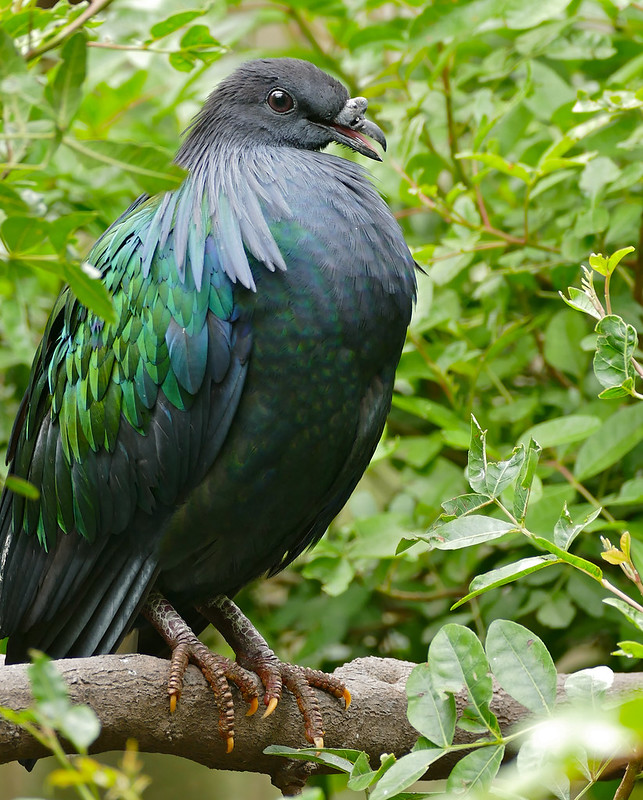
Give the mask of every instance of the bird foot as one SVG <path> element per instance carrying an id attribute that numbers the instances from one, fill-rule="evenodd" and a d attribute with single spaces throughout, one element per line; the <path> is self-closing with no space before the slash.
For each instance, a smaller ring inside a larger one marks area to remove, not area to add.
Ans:
<path id="1" fill-rule="evenodd" d="M 304 721 L 306 739 L 316 747 L 323 747 L 323 722 L 318 700 L 313 689 L 320 689 L 340 699 L 344 699 L 346 709 L 352 700 L 349 691 L 340 680 L 324 672 L 283 662 L 279 660 L 263 638 L 236 605 L 228 597 L 220 596 L 198 609 L 222 634 L 236 653 L 238 665 L 245 670 L 255 673 L 262 682 L 264 689 L 265 718 L 274 711 L 282 695 L 283 687 L 287 688 L 295 697 Z"/>
<path id="2" fill-rule="evenodd" d="M 175 711 L 182 692 L 185 672 L 190 662 L 198 666 L 205 678 L 213 689 L 219 713 L 219 732 L 226 745 L 227 753 L 232 751 L 234 744 L 234 705 L 229 683 L 234 683 L 239 689 L 244 699 L 249 705 L 247 716 L 254 714 L 258 708 L 258 683 L 256 677 L 238 664 L 225 657 L 212 653 L 197 637 L 168 601 L 156 592 L 152 592 L 142 610 L 146 617 L 172 648 L 168 686 L 171 713 Z"/>
<path id="3" fill-rule="evenodd" d="M 264 703 L 266 707 L 263 717 L 269 716 L 275 709 L 281 697 L 283 687 L 287 688 L 294 696 L 304 720 L 306 739 L 319 749 L 324 746 L 323 738 L 324 734 L 322 717 L 318 699 L 312 688 L 318 688 L 340 699 L 344 699 L 346 709 L 350 705 L 351 697 L 343 682 L 324 672 L 280 661 L 269 649 L 268 652 L 238 653 L 238 661 L 244 668 L 257 674 L 264 686 Z"/>

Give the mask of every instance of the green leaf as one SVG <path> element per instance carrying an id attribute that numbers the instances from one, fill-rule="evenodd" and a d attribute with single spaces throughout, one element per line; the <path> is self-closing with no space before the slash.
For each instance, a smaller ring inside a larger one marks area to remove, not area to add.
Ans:
<path id="1" fill-rule="evenodd" d="M 470 494 L 461 495 L 446 501 L 441 504 L 444 511 L 444 515 L 456 517 L 462 516 L 484 507 L 493 502 L 491 497 L 485 494 L 481 494 L 469 493 Z"/>
<path id="2" fill-rule="evenodd" d="M 436 748 L 415 751 L 404 756 L 389 768 L 375 787 L 370 795 L 369 800 L 386 800 L 394 797 L 417 781 L 425 773 L 429 766 L 440 758 L 446 751 Z"/>
<path id="3" fill-rule="evenodd" d="M 601 254 L 592 253 L 589 258 L 589 264 L 595 271 L 604 276 L 608 275 L 608 259 Z"/>
<path id="4" fill-rule="evenodd" d="M 514 581 L 522 577 L 558 563 L 563 563 L 554 554 L 525 558 L 513 563 L 490 571 L 477 576 L 471 581 L 469 593 L 454 604 L 451 608 L 452 610 L 464 604 L 474 597 L 485 592 Z"/>
<path id="5" fill-rule="evenodd" d="M 485 479 L 488 494 L 492 497 L 496 498 L 509 486 L 516 480 L 522 469 L 525 459 L 525 449 L 523 445 L 519 445 L 513 452 L 511 457 L 507 461 L 492 462 L 488 462 Z"/>
<path id="6" fill-rule="evenodd" d="M 446 786 L 447 790 L 458 795 L 472 791 L 487 792 L 501 765 L 505 749 L 505 745 L 493 745 L 486 747 L 479 747 L 459 760 L 449 775 Z"/>
<path id="7" fill-rule="evenodd" d="M 550 713 L 555 706 L 557 679 L 556 668 L 546 647 L 538 637 L 523 626 L 511 621 L 497 619 L 492 622 L 488 631 L 486 643 L 486 652 L 494 675 L 504 690 L 525 707 L 536 714 Z"/>
<path id="8" fill-rule="evenodd" d="M 587 324 L 578 314 L 571 313 L 568 309 L 563 309 L 553 315 L 546 327 L 545 333 L 544 354 L 547 362 L 557 369 L 580 378 L 585 373 L 588 355 L 580 349 L 580 343 L 587 333 Z"/>
<path id="9" fill-rule="evenodd" d="M 185 173 L 181 168 L 172 163 L 173 157 L 172 153 L 151 145 L 141 145 L 128 142 L 78 140 L 65 136 L 63 143 L 79 156 L 82 162 L 92 168 L 99 164 L 113 167 L 130 175 L 143 191 L 151 195 L 176 188 L 183 180 Z"/>
<path id="10" fill-rule="evenodd" d="M 519 774 L 531 779 L 532 785 L 544 786 L 559 800 L 570 800 L 570 782 L 566 775 L 553 764 L 551 743 L 543 737 L 536 734 L 523 743 L 518 753 L 516 764 Z M 567 734 L 563 732 L 562 737 L 564 741 Z"/>
<path id="11" fill-rule="evenodd" d="M 169 63 L 174 69 L 180 72 L 190 72 L 195 67 L 196 61 L 194 54 L 187 51 L 180 51 L 178 52 L 174 52 L 169 55 Z"/>
<path id="12" fill-rule="evenodd" d="M 601 319 L 601 314 L 585 291 L 580 290 L 574 287 L 568 287 L 569 299 L 561 292 L 559 292 L 561 299 L 569 306 L 577 310 L 587 314 L 597 319 Z"/>
<path id="13" fill-rule="evenodd" d="M 205 13 L 206 9 L 201 9 L 197 10 L 188 10 L 179 12 L 172 15 L 151 27 L 150 34 L 153 40 L 157 40 L 165 37 L 188 24 L 195 19 L 201 16 Z"/>
<path id="14" fill-rule="evenodd" d="M 16 49 L 13 38 L 0 26 L 0 78 L 10 77 L 18 73 L 27 73 L 27 68 L 24 60 Z"/>
<path id="15" fill-rule="evenodd" d="M 601 600 L 604 604 L 615 608 L 622 613 L 628 621 L 636 627 L 639 631 L 643 632 L 643 613 L 642 613 L 623 600 L 612 597 L 608 597 Z"/>
<path id="16" fill-rule="evenodd" d="M 608 274 L 612 273 L 616 267 L 625 256 L 635 251 L 635 249 L 632 245 L 618 250 L 609 257 L 607 268 L 608 270 Z"/>
<path id="17" fill-rule="evenodd" d="M 372 784 L 376 772 L 370 768 L 370 765 L 367 754 L 362 752 L 353 765 L 347 787 L 354 791 L 362 791 Z"/>
<path id="18" fill-rule="evenodd" d="M 50 227 L 49 223 L 43 220 L 25 216 L 16 215 L 5 219 L 0 228 L 0 233 L 7 248 L 12 254 L 22 254 L 40 248 L 43 240 L 47 237 Z"/>
<path id="19" fill-rule="evenodd" d="M 612 387 L 605 389 L 598 394 L 598 398 L 605 400 L 617 399 L 629 396 L 634 396 L 635 388 L 634 383 L 634 379 L 631 377 L 623 381 L 622 385 Z"/>
<path id="20" fill-rule="evenodd" d="M 85 79 L 86 69 L 86 36 L 84 32 L 78 31 L 67 39 L 61 50 L 61 63 L 45 93 L 46 98 L 56 114 L 56 123 L 59 129 L 66 130 L 78 111 L 82 98 L 82 85 Z"/>
<path id="21" fill-rule="evenodd" d="M 208 47 L 219 46 L 220 43 L 212 37 L 208 28 L 206 25 L 194 25 L 189 28 L 183 36 L 180 43 L 182 49 L 199 48 L 197 49 Z"/>
<path id="22" fill-rule="evenodd" d="M 643 439 L 643 403 L 637 404 L 620 409 L 606 420 L 598 431 L 591 435 L 581 446 L 578 453 L 574 470 L 574 475 L 579 481 L 583 481 L 605 470 L 617 462 Z"/>
<path id="23" fill-rule="evenodd" d="M 570 701 L 575 702 L 584 708 L 599 710 L 602 706 L 602 701 L 608 689 L 612 686 L 614 679 L 614 672 L 608 666 L 599 666 L 578 671 L 568 676 L 565 681 L 565 692 Z"/>
<path id="24" fill-rule="evenodd" d="M 89 268 L 85 269 L 75 264 L 65 263 L 63 267 L 63 273 L 68 284 L 81 303 L 106 322 L 111 323 L 116 322 L 116 314 L 111 297 L 101 279 L 93 276 Z"/>
<path id="25" fill-rule="evenodd" d="M 584 440 L 601 427 L 602 422 L 600 418 L 593 415 L 571 414 L 563 417 L 554 418 L 538 424 L 531 427 L 520 437 L 521 441 L 527 441 L 529 436 L 543 448 L 549 448 Z"/>
<path id="26" fill-rule="evenodd" d="M 452 694 L 448 694 L 442 689 L 435 686 L 432 671 L 430 664 L 424 663 L 416 666 L 411 672 L 407 681 L 406 690 L 408 698 L 407 716 L 412 726 L 432 743 L 447 748 L 452 742 L 455 730 L 456 714 L 455 700 Z"/>
<path id="27" fill-rule="evenodd" d="M 84 227 L 96 218 L 97 212 L 76 212 L 58 217 L 49 229 L 49 238 L 53 246 L 61 256 L 66 254 L 66 249 L 75 232 L 80 228 Z"/>
<path id="28" fill-rule="evenodd" d="M 9 474 L 6 479 L 5 484 L 5 489 L 14 493 L 25 497 L 30 500 L 38 500 L 40 496 L 40 492 L 37 487 L 28 481 L 20 477 L 13 474 Z"/>
<path id="29" fill-rule="evenodd" d="M 600 254 L 592 253 L 589 258 L 589 264 L 595 271 L 604 276 L 611 275 L 614 270 L 623 258 L 630 253 L 635 251 L 635 247 L 629 246 L 618 250 L 608 258 Z"/>
<path id="30" fill-rule="evenodd" d="M 71 707 L 68 697 L 67 686 L 52 660 L 43 653 L 36 651 L 30 651 L 32 662 L 28 669 L 28 673 L 32 692 L 36 705 L 34 712 L 39 720 L 55 728 L 59 728 L 60 722 Z"/>
<path id="31" fill-rule="evenodd" d="M 392 402 L 393 406 L 408 413 L 430 422 L 443 429 L 457 429 L 469 432 L 469 427 L 454 412 L 434 401 L 423 397 L 408 397 L 398 394 L 394 394 Z"/>
<path id="32" fill-rule="evenodd" d="M 353 791 L 363 791 L 377 781 L 396 761 L 395 756 L 391 754 L 385 754 L 381 756 L 379 770 L 371 770 L 369 761 L 366 753 L 361 753 L 354 764 L 347 783 L 347 788 Z"/>
<path id="33" fill-rule="evenodd" d="M 562 630 L 569 628 L 576 614 L 576 607 L 565 593 L 557 590 L 552 593 L 548 593 L 544 599 L 539 605 L 536 612 L 536 619 L 542 625 L 549 628 Z"/>
<path id="34" fill-rule="evenodd" d="M 463 686 L 467 689 L 469 712 L 495 735 L 500 735 L 500 730 L 494 716 L 489 710 L 489 704 L 493 696 L 493 690 L 488 661 L 481 643 L 472 631 L 463 626 L 451 623 L 443 626 L 433 639 L 429 648 L 428 662 L 434 686 L 438 692 L 458 693 Z"/>
<path id="35" fill-rule="evenodd" d="M 637 332 L 633 326 L 625 323 L 621 317 L 614 315 L 608 315 L 598 322 L 595 329 L 598 334 L 594 359 L 594 373 L 601 384 L 608 388 L 623 385 L 625 381 L 629 380 L 633 381 L 636 373 L 631 359 L 638 344 Z"/>
<path id="36" fill-rule="evenodd" d="M 444 550 L 458 549 L 490 541 L 516 530 L 515 524 L 487 516 L 471 514 L 445 523 L 417 537 L 428 542 L 433 548 Z"/>
<path id="37" fill-rule="evenodd" d="M 515 487 L 514 492 L 513 511 L 514 517 L 523 522 L 526 514 L 533 481 L 541 450 L 541 446 L 532 438 L 528 442 L 525 461 L 524 459 Z"/>
<path id="38" fill-rule="evenodd" d="M 471 487 L 475 492 L 485 494 L 487 490 L 486 481 L 486 432 L 481 429 L 475 417 L 471 415 L 470 443 L 469 447 L 467 477 Z"/>
<path id="39" fill-rule="evenodd" d="M 284 756 L 291 759 L 306 761 L 331 767 L 341 772 L 348 773 L 352 771 L 354 762 L 362 755 L 362 751 L 348 749 L 316 748 L 295 748 L 279 745 L 270 745 L 264 749 L 264 753 L 270 755 Z"/>
<path id="40" fill-rule="evenodd" d="M 536 536 L 532 536 L 532 541 L 536 544 L 551 553 L 558 556 L 560 560 L 573 566 L 589 575 L 598 581 L 602 580 L 603 573 L 601 569 L 593 563 L 574 555 L 563 549 L 545 537 Z"/>
<path id="41" fill-rule="evenodd" d="M 602 509 L 598 508 L 591 512 L 579 523 L 574 523 L 567 508 L 567 504 L 565 503 L 559 519 L 556 523 L 554 530 L 554 543 L 564 550 L 567 551 L 579 533 L 587 527 L 601 513 Z"/>
<path id="42" fill-rule="evenodd" d="M 17 192 L 5 183 L 0 183 L 0 209 L 8 216 L 17 215 L 21 215 L 28 211 L 28 205 L 25 203 Z"/>
<path id="43" fill-rule="evenodd" d="M 464 151 L 457 155 L 457 158 L 475 160 L 512 177 L 515 177 L 526 183 L 530 183 L 532 168 L 525 164 L 507 161 L 499 155 L 494 153 L 475 153 Z"/>
<path id="44" fill-rule="evenodd" d="M 619 650 L 613 652 L 612 655 L 622 656 L 629 658 L 643 659 L 643 643 L 632 641 L 618 641 Z"/>
<path id="45" fill-rule="evenodd" d="M 60 723 L 60 731 L 64 737 L 68 739 L 80 753 L 85 753 L 90 744 L 98 737 L 101 727 L 100 722 L 96 714 L 89 706 L 83 705 L 77 705 L 71 707 L 64 715 Z"/>

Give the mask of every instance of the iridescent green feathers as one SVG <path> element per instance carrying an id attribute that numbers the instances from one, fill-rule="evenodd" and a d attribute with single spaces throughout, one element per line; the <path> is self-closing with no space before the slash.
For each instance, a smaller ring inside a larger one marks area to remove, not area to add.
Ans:
<path id="1" fill-rule="evenodd" d="M 162 199 L 154 198 L 135 204 L 95 245 L 87 260 L 103 274 L 103 280 L 113 298 L 117 322 L 107 324 L 79 304 L 65 289 L 57 302 L 33 368 L 24 426 L 14 431 L 15 471 L 39 487 L 44 478 L 40 502 L 14 498 L 13 519 L 14 529 L 36 534 L 44 547 L 54 544 L 58 528 L 67 533 L 73 530 L 90 539 L 106 527 L 98 496 L 103 489 L 92 478 L 119 480 L 104 455 L 115 455 L 123 425 L 147 437 L 155 414 L 159 417 L 159 396 L 163 397 L 162 407 L 187 412 L 206 381 L 222 382 L 229 368 L 234 316 L 233 285 L 220 271 L 210 229 L 202 230 L 199 286 L 191 269 L 178 267 L 175 243 L 176 219 L 168 231 L 162 247 L 156 242 L 147 270 L 143 269 L 144 248 Z M 135 503 L 150 512 L 156 502 L 138 490 Z M 164 499 L 175 498 L 180 485 L 157 486 Z M 134 469 L 135 486 L 144 483 Z"/>

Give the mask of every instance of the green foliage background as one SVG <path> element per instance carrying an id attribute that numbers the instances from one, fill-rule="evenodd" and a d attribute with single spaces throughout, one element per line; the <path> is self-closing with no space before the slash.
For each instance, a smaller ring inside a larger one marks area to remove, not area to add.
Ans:
<path id="1" fill-rule="evenodd" d="M 575 553 L 600 562 L 600 532 L 616 540 L 625 527 L 632 533 L 634 560 L 643 555 L 643 405 L 596 398 L 602 388 L 590 369 L 595 335 L 589 320 L 563 304 L 557 292 L 579 282 L 580 265 L 592 253 L 636 246 L 612 280 L 612 307 L 641 333 L 643 288 L 643 5 L 625 0 L 491 0 L 416 2 L 412 0 L 307 0 L 283 2 L 193 2 L 189 12 L 180 2 L 92 2 L 104 11 L 79 25 L 80 8 L 60 2 L 51 10 L 4 0 L 0 4 L 0 238 L 0 450 L 5 447 L 41 332 L 61 281 L 68 281 L 83 301 L 108 313 L 105 295 L 80 266 L 91 244 L 141 191 L 160 191 L 181 178 L 170 164 L 182 131 L 218 79 L 249 57 L 287 55 L 309 59 L 370 100 L 370 114 L 386 132 L 390 147 L 382 165 L 367 164 L 402 225 L 421 268 L 419 302 L 402 359 L 389 427 L 369 472 L 326 538 L 285 573 L 244 590 L 240 602 L 282 657 L 325 669 L 360 655 L 380 654 L 421 662 L 433 636 L 446 621 L 471 625 L 481 637 L 494 618 L 517 619 L 544 638 L 561 671 L 605 663 L 623 671 L 633 664 L 610 656 L 618 640 L 633 637 L 622 614 L 604 604 L 591 580 L 562 566 L 542 571 L 448 611 L 475 575 L 535 553 L 519 535 L 464 550 L 438 552 L 419 542 L 397 554 L 400 540 L 426 530 L 439 514 L 441 502 L 466 490 L 465 470 L 471 412 L 488 432 L 489 455 L 506 458 L 516 441 L 535 437 L 544 449 L 527 519 L 528 529 L 549 539 L 565 502 L 576 520 L 600 504 L 607 509 L 574 544 Z M 626 588 L 616 566 L 609 580 Z"/>

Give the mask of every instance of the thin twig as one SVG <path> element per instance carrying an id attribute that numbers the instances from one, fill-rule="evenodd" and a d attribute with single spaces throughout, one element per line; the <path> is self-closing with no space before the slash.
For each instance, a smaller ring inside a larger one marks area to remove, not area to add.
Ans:
<path id="1" fill-rule="evenodd" d="M 43 44 L 36 48 L 30 49 L 25 56 L 25 60 L 29 61 L 55 48 L 77 30 L 83 26 L 85 22 L 110 5 L 114 0 L 91 0 L 87 8 L 74 20 L 68 25 L 63 28 L 54 36 Z"/>
<path id="2" fill-rule="evenodd" d="M 382 587 L 375 589 L 381 594 L 388 598 L 408 602 L 431 602 L 436 600 L 463 597 L 468 591 L 463 588 L 447 588 L 430 592 L 405 591 L 391 588 Z"/>
<path id="3" fill-rule="evenodd" d="M 534 241 L 527 240 L 514 236 L 487 224 L 477 225 L 470 222 L 456 212 L 443 206 L 425 194 L 420 187 L 404 170 L 400 165 L 392 161 L 391 164 L 393 168 L 410 186 L 421 203 L 425 206 L 439 213 L 446 222 L 480 232 L 485 232 L 495 236 L 509 244 L 513 244 L 523 247 L 527 246 L 553 253 L 560 253 L 559 249 Z"/>
<path id="4" fill-rule="evenodd" d="M 617 520 L 602 506 L 598 499 L 587 490 L 585 486 L 578 481 L 567 467 L 556 459 L 545 461 L 543 465 L 552 467 L 558 471 L 578 493 L 586 499 L 590 504 L 596 508 L 601 508 L 603 517 L 609 522 L 613 523 Z"/>
<path id="5" fill-rule="evenodd" d="M 465 186 L 470 187 L 470 182 L 464 171 L 462 163 L 458 156 L 458 142 L 453 114 L 452 97 L 450 81 L 449 65 L 447 64 L 442 71 L 441 77 L 444 89 L 446 114 L 449 146 L 453 164 L 459 179 Z"/>
<path id="6" fill-rule="evenodd" d="M 628 800 L 630 797 L 639 774 L 643 766 L 643 756 L 638 756 L 628 763 L 622 780 L 614 796 L 614 800 Z"/>
<path id="7" fill-rule="evenodd" d="M 451 406 L 455 408 L 455 398 L 446 378 L 442 371 L 426 350 L 423 339 L 409 332 L 409 337 L 419 354 L 425 362 L 434 372 L 434 379 L 440 386 L 447 397 Z"/>
<path id="8" fill-rule="evenodd" d="M 478 209 L 484 226 L 488 228 L 491 227 L 490 221 L 482 193 L 480 184 L 476 181 L 474 188 Z M 475 178 L 478 173 L 478 167 L 475 158 L 472 162 L 472 170 Z"/>
<path id="9" fill-rule="evenodd" d="M 643 613 L 643 606 L 642 606 L 630 597 L 608 581 L 607 579 L 603 578 L 600 582 L 603 587 L 621 599 L 629 605 L 641 613 Z"/>

